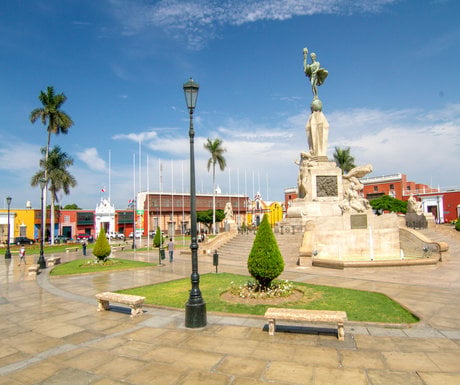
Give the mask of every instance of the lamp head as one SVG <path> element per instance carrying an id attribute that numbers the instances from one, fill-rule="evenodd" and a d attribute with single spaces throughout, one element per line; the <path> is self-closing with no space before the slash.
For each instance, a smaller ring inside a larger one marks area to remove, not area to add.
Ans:
<path id="1" fill-rule="evenodd" d="M 199 84 L 193 81 L 193 80 L 190 76 L 190 78 L 187 82 L 183 84 L 183 88 L 185 96 L 187 106 L 190 112 L 191 113 L 192 113 L 196 105 L 197 97 L 198 96 Z"/>
<path id="2" fill-rule="evenodd" d="M 8 196 L 6 199 L 7 205 L 10 206 L 12 199 L 12 197 Z"/>

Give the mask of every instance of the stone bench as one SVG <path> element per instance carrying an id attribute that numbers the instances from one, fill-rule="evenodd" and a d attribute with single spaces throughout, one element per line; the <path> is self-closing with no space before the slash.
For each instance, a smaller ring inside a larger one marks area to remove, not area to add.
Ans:
<path id="1" fill-rule="evenodd" d="M 110 292 L 96 293 L 96 297 L 98 301 L 98 307 L 97 311 L 109 310 L 109 303 L 112 302 L 120 303 L 129 305 L 131 309 L 131 318 L 143 314 L 142 307 L 146 297 L 141 296 L 122 294 Z"/>
<path id="2" fill-rule="evenodd" d="M 61 263 L 61 257 L 57 256 L 55 257 L 50 257 L 46 259 L 47 265 L 48 266 L 50 267 Z"/>
<path id="3" fill-rule="evenodd" d="M 338 327 L 338 339 L 343 341 L 345 336 L 344 327 L 344 323 L 347 319 L 347 314 L 343 311 L 310 310 L 298 309 L 276 308 L 268 308 L 265 313 L 265 318 L 268 319 L 269 331 L 269 335 L 275 335 L 275 326 L 276 320 L 285 320 L 303 322 L 310 322 L 319 323 L 317 322 L 337 323 Z"/>
<path id="4" fill-rule="evenodd" d="M 77 246 L 73 246 L 75 247 L 69 247 L 65 248 L 67 254 L 68 253 L 71 251 L 75 251 L 76 253 L 79 249 L 79 247 Z"/>
<path id="5" fill-rule="evenodd" d="M 28 266 L 28 275 L 31 276 L 35 276 L 37 275 L 39 271 L 39 267 L 41 267 L 37 264 L 32 265 Z"/>
<path id="6" fill-rule="evenodd" d="M 125 245 L 118 245 L 120 246 L 115 246 L 111 247 L 111 251 L 113 252 L 118 251 L 124 251 L 125 247 Z"/>

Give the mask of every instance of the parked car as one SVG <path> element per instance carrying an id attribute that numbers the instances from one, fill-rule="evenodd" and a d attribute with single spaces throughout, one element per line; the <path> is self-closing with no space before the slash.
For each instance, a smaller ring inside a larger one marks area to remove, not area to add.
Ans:
<path id="1" fill-rule="evenodd" d="M 88 240 L 92 237 L 91 236 L 90 234 L 82 233 L 77 235 L 77 240 L 80 241 L 86 239 L 84 240 Z"/>
<path id="2" fill-rule="evenodd" d="M 35 241 L 26 237 L 16 237 L 14 240 L 14 244 L 21 245 L 30 244 L 30 245 L 35 243 Z"/>
<path id="3" fill-rule="evenodd" d="M 54 238 L 55 243 L 66 243 L 71 239 L 68 237 L 63 235 L 59 235 Z"/>
<path id="4" fill-rule="evenodd" d="M 136 238 L 141 238 L 142 234 L 142 232 L 138 230 L 136 230 Z M 135 233 L 131 232 L 129 235 L 129 238 L 133 238 L 133 234 Z"/>
<path id="5" fill-rule="evenodd" d="M 109 232 L 105 234 L 108 239 L 119 239 L 124 240 L 125 237 L 123 233 L 115 232 Z"/>

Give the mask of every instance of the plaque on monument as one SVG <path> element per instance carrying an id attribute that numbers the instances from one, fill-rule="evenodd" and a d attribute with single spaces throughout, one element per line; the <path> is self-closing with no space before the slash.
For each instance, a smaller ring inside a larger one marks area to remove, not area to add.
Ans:
<path id="1" fill-rule="evenodd" d="M 335 176 L 317 176 L 316 179 L 316 183 L 317 197 L 337 197 L 338 195 L 338 190 L 337 177 Z"/>
<path id="2" fill-rule="evenodd" d="M 350 223 L 351 229 L 366 229 L 367 227 L 367 215 L 365 214 L 360 214 L 356 215 L 350 215 Z"/>

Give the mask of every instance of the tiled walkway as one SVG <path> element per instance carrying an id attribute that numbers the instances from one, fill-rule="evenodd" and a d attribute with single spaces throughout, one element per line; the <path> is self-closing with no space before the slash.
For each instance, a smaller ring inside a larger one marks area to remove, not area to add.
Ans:
<path id="1" fill-rule="evenodd" d="M 29 278 L 24 267 L 17 267 L 17 261 L 0 263 L 0 384 L 159 384 L 163 385 L 210 384 L 242 385 L 273 384 L 352 384 L 430 385 L 432 384 L 460 384 L 460 241 L 441 232 L 428 231 L 427 236 L 450 243 L 450 251 L 443 262 L 435 266 L 393 268 L 332 270 L 312 267 L 287 266 L 282 278 L 298 281 L 380 291 L 392 297 L 420 316 L 423 321 L 412 327 L 387 328 L 381 325 L 346 323 L 346 341 L 340 343 L 332 333 L 280 333 L 268 337 L 265 320 L 259 317 L 233 316 L 208 313 L 208 325 L 202 329 L 188 329 L 184 327 L 184 311 L 146 307 L 143 316 L 132 320 L 122 308 L 107 312 L 97 312 L 94 293 L 108 291 L 190 276 L 190 257 L 176 255 L 175 263 L 147 269 L 60 278 L 50 278 L 46 270 L 36 278 Z M 246 267 L 220 261 L 219 271 L 247 274 Z M 214 272 L 211 257 L 200 257 L 200 273 Z M 129 252 L 131 258 L 156 261 L 158 256 Z M 70 253 L 62 259 L 79 257 Z"/>

